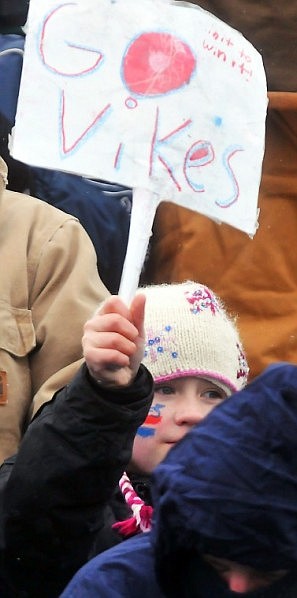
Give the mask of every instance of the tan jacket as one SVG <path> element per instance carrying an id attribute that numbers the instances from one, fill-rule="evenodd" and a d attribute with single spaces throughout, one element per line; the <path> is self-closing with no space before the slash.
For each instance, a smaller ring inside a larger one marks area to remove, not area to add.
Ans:
<path id="1" fill-rule="evenodd" d="M 26 422 L 41 404 L 50 399 L 56 390 L 68 383 L 80 365 L 82 356 L 81 340 L 84 322 L 90 317 L 108 292 L 98 276 L 95 250 L 87 234 L 77 219 L 37 199 L 21 194 L 5 190 L 7 171 L 6 165 L 0 157 L 0 371 L 5 373 L 1 378 L 0 391 L 2 399 L 7 389 L 7 403 L 0 405 L 0 461 L 14 453 L 18 447 Z"/>

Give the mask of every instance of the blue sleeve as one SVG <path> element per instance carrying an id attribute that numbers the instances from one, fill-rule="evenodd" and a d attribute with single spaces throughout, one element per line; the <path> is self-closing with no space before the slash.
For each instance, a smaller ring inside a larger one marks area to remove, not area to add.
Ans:
<path id="1" fill-rule="evenodd" d="M 159 590 L 154 571 L 154 557 L 149 533 L 145 533 L 123 542 L 91 560 L 78 571 L 65 589 L 60 598 L 105 598 L 162 598 L 163 594 Z"/>

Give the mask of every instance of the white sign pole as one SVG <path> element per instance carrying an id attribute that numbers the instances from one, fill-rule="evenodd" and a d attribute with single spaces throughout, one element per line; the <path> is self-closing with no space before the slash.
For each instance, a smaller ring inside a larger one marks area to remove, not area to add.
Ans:
<path id="1" fill-rule="evenodd" d="M 129 236 L 127 250 L 122 275 L 119 292 L 119 296 L 129 305 L 135 293 L 139 283 L 139 279 L 144 261 L 150 237 L 152 233 L 152 227 L 156 210 L 159 202 L 159 197 L 157 194 L 145 189 L 137 188 L 133 190 L 133 196 Z"/>

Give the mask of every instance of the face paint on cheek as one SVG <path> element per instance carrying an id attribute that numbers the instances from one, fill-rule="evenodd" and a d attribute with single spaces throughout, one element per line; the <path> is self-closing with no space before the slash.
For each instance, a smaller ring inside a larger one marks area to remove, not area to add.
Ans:
<path id="1" fill-rule="evenodd" d="M 160 423 L 162 419 L 161 410 L 165 408 L 165 404 L 156 404 L 151 407 L 147 417 L 142 426 L 138 429 L 137 434 L 139 436 L 145 438 L 151 437 L 155 435 L 155 429 L 154 427 Z M 153 427 L 148 427 L 148 425 L 155 426 Z"/>

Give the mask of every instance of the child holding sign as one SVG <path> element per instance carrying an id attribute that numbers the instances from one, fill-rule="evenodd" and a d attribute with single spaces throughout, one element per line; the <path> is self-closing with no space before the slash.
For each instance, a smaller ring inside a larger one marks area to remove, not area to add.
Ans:
<path id="1" fill-rule="evenodd" d="M 63 425 L 63 435 L 58 435 L 53 424 L 53 406 L 48 405 L 45 413 L 34 421 L 39 432 L 31 435 L 31 442 L 23 443 L 7 488 L 5 514 L 7 519 L 6 528 L 7 551 L 9 555 L 9 566 L 20 589 L 30 591 L 30 596 L 38 595 L 42 583 L 44 597 L 57 595 L 77 568 L 94 554 L 101 552 L 122 539 L 139 532 L 149 530 L 152 511 L 150 503 L 150 475 L 154 467 L 162 461 L 173 446 L 196 424 L 233 392 L 243 387 L 247 380 L 248 370 L 236 325 L 226 313 L 220 301 L 209 288 L 197 283 L 190 282 L 174 285 L 161 285 L 144 289 L 133 301 L 131 307 L 135 329 L 127 317 L 127 306 L 117 297 L 108 298 L 99 311 L 85 326 L 83 345 L 90 372 L 97 382 L 100 397 L 107 403 L 121 392 L 130 396 L 139 380 L 139 363 L 143 361 L 140 372 L 151 371 L 155 384 L 155 391 L 150 413 L 136 434 L 128 473 L 120 481 L 121 492 L 117 491 L 105 510 L 103 522 L 98 490 L 108 479 L 100 479 L 98 463 L 102 457 L 100 450 L 100 435 L 98 430 L 98 448 L 94 442 L 96 414 L 96 403 L 86 412 L 83 395 L 77 405 L 68 401 L 60 415 L 59 426 Z M 80 410 L 81 432 L 72 433 L 73 412 Z M 145 334 L 142 333 L 141 313 L 137 306 L 146 296 Z"/>

